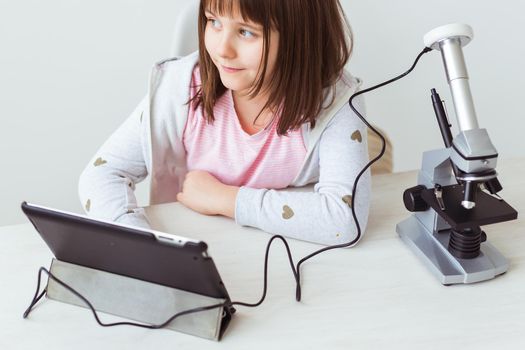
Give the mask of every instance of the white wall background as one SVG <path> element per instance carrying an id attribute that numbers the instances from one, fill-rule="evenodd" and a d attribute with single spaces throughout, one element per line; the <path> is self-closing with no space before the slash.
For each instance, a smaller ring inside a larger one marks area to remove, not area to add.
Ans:
<path id="1" fill-rule="evenodd" d="M 175 18 L 186 2 L 171 0 L 94 0 L 90 1 L 72 0 L 0 0 L 0 226 L 25 222 L 18 205 L 24 200 L 81 213 L 81 206 L 77 199 L 77 179 L 84 166 L 100 145 L 127 116 L 145 93 L 149 68 L 155 62 L 169 55 Z M 525 125 L 521 103 L 525 78 L 523 62 L 525 55 L 521 34 L 523 30 L 520 24 L 525 8 L 525 3 L 518 1 L 441 0 L 365 1 L 341 0 L 353 28 L 355 36 L 355 48 L 350 68 L 354 74 L 363 78 L 367 87 L 405 71 L 423 47 L 422 38 L 427 31 L 439 25 L 454 22 L 468 23 L 474 28 L 475 40 L 464 49 L 480 126 L 488 129 L 502 159 L 524 156 L 523 132 Z M 434 52 L 424 56 L 413 74 L 401 81 L 372 93 L 367 98 L 368 118 L 388 133 L 394 145 L 395 171 L 418 168 L 422 150 L 441 147 L 442 143 L 429 98 L 429 89 L 434 86 L 448 102 L 448 110 L 452 114 L 452 106 L 440 56 Z M 145 186 L 139 190 L 139 201 L 145 205 Z"/>

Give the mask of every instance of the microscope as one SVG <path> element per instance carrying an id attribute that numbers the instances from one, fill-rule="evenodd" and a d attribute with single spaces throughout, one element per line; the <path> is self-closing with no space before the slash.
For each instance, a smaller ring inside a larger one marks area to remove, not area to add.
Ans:
<path id="1" fill-rule="evenodd" d="M 431 270 L 444 285 L 463 283 L 473 283 L 493 278 L 507 271 L 509 264 L 505 257 L 486 240 L 486 234 L 480 226 L 517 219 L 517 212 L 497 194 L 502 188 L 497 178 L 496 166 L 498 154 L 489 137 L 487 130 L 479 127 L 469 85 L 469 79 L 462 49 L 473 37 L 472 27 L 464 24 L 450 24 L 433 29 L 424 36 L 425 46 L 440 51 L 444 65 L 458 123 L 459 134 L 453 138 L 442 101 L 435 89 L 431 89 L 431 98 L 445 146 L 445 148 L 424 152 L 421 169 L 418 174 L 418 185 L 405 190 L 403 196 L 405 207 L 414 214 L 396 225 L 396 230 L 402 239 Z"/>

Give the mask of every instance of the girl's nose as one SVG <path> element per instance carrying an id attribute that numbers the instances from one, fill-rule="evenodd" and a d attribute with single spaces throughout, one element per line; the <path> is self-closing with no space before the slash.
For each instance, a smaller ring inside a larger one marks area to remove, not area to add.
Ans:
<path id="1" fill-rule="evenodd" d="M 216 47 L 217 53 L 220 57 L 232 59 L 235 55 L 235 50 L 233 44 L 233 42 L 231 36 L 227 33 L 223 33 L 220 37 Z"/>

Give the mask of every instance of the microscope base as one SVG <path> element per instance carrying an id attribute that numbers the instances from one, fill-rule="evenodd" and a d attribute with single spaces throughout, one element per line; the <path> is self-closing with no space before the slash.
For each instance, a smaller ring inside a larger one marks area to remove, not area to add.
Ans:
<path id="1" fill-rule="evenodd" d="M 443 284 L 473 283 L 491 279 L 507 271 L 509 265 L 507 259 L 488 242 L 481 243 L 481 251 L 478 257 L 471 259 L 460 259 L 453 256 L 447 249 L 450 233 L 445 232 L 435 234 L 431 232 L 413 215 L 396 225 L 396 230 L 402 239 L 429 268 L 439 280 Z"/>

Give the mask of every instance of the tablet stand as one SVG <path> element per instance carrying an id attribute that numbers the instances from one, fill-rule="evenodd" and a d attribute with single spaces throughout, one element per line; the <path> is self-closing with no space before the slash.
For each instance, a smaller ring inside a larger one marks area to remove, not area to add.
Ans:
<path id="1" fill-rule="evenodd" d="M 153 283 L 111 273 L 53 259 L 50 270 L 54 276 L 77 291 L 91 303 L 96 310 L 130 319 L 147 324 L 161 324 L 177 313 L 189 309 L 221 303 L 226 299 L 209 297 Z M 223 308 L 219 307 L 210 310 L 184 315 L 173 320 L 166 328 L 208 339 L 218 341 L 227 324 L 223 319 L 226 315 Z M 47 285 L 47 298 L 83 307 L 88 307 L 82 300 L 49 277 Z"/>

